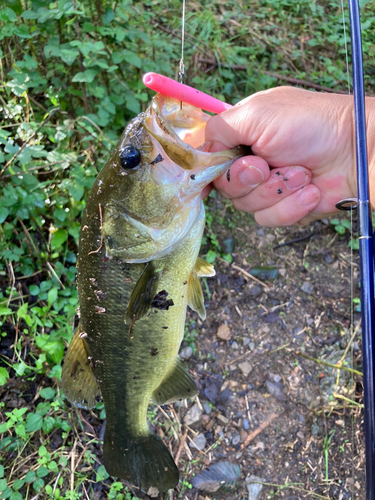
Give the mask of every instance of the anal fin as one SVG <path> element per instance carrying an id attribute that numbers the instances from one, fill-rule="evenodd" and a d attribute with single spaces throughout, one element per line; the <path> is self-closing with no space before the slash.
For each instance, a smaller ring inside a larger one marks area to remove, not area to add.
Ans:
<path id="1" fill-rule="evenodd" d="M 173 402 L 184 399 L 193 397 L 198 394 L 198 390 L 194 381 L 179 358 L 177 358 L 176 364 L 173 370 L 168 375 L 166 378 L 154 392 L 152 395 L 152 399 L 155 403 L 160 405 Z"/>
<path id="2" fill-rule="evenodd" d="M 100 399 L 100 388 L 89 365 L 88 357 L 82 336 L 87 335 L 81 329 L 79 325 L 77 330 L 73 337 L 66 354 L 62 371 L 61 382 L 63 391 L 67 399 L 81 408 L 90 409 L 94 407 Z"/>
<path id="3" fill-rule="evenodd" d="M 125 322 L 132 324 L 147 313 L 156 294 L 158 285 L 162 274 L 162 269 L 157 270 L 152 262 L 148 262 L 134 288 L 130 298 L 125 317 Z"/>

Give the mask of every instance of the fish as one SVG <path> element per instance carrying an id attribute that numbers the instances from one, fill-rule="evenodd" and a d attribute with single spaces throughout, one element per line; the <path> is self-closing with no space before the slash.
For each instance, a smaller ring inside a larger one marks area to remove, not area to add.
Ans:
<path id="1" fill-rule="evenodd" d="M 74 404 L 82 408 L 92 409 L 103 397 L 106 414 L 103 454 L 104 465 L 110 475 L 124 479 L 145 491 L 165 492 L 179 484 L 179 472 L 169 451 L 160 438 L 152 433 L 147 422 L 147 412 L 150 400 L 160 405 L 194 397 L 198 392 L 196 384 L 178 355 L 183 336 L 187 305 L 205 320 L 206 312 L 199 277 L 215 275 L 214 267 L 198 256 L 205 222 L 204 206 L 201 195 L 203 188 L 230 168 L 235 159 L 245 154 L 244 147 L 213 153 L 209 152 L 210 144 L 204 143 L 204 131 L 209 115 L 191 105 L 157 94 L 147 109 L 128 124 L 107 162 L 98 175 L 88 196 L 81 226 L 77 264 L 77 281 L 80 315 L 79 324 L 66 353 L 61 380 L 64 394 Z"/>

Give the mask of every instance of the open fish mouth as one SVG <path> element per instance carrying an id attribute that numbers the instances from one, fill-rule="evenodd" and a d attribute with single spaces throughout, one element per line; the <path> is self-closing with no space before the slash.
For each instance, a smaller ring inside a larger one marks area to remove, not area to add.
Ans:
<path id="1" fill-rule="evenodd" d="M 204 143 L 204 132 L 206 123 L 211 116 L 198 109 L 186 103 L 181 104 L 179 101 L 157 94 L 154 98 L 147 112 L 144 124 L 147 131 L 162 147 L 171 160 L 185 170 L 205 169 L 205 168 L 232 160 L 244 154 L 242 146 L 229 150 L 222 151 L 215 153 L 209 152 L 210 143 Z"/>

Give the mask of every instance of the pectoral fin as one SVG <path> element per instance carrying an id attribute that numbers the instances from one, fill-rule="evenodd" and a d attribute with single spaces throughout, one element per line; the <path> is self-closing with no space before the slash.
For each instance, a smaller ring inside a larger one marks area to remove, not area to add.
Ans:
<path id="1" fill-rule="evenodd" d="M 88 357 L 82 336 L 86 335 L 79 326 L 70 344 L 66 354 L 61 377 L 62 388 L 65 395 L 70 401 L 81 408 L 90 409 L 94 407 L 100 399 L 100 388 L 89 365 Z"/>
<path id="2" fill-rule="evenodd" d="M 171 403 L 180 400 L 193 397 L 198 394 L 198 390 L 194 381 L 178 357 L 176 364 L 173 370 L 169 373 L 167 377 L 155 391 L 152 395 L 153 401 L 157 404 L 162 404 Z"/>
<path id="3" fill-rule="evenodd" d="M 190 275 L 188 280 L 187 295 L 187 302 L 190 308 L 197 312 L 201 319 L 204 320 L 206 317 L 206 312 L 204 304 L 204 299 L 202 290 L 201 285 L 198 278 L 197 271 L 193 270 Z"/>
<path id="4" fill-rule="evenodd" d="M 215 276 L 216 273 L 214 267 L 203 259 L 199 257 L 198 256 L 194 269 L 198 276 L 201 277 L 205 276 L 206 277 L 211 277 Z"/>
<path id="5" fill-rule="evenodd" d="M 156 294 L 158 285 L 163 271 L 162 269 L 156 269 L 153 262 L 149 262 L 145 267 L 138 281 L 135 286 L 129 301 L 125 317 L 125 323 L 133 323 L 139 319 L 147 313 Z"/>

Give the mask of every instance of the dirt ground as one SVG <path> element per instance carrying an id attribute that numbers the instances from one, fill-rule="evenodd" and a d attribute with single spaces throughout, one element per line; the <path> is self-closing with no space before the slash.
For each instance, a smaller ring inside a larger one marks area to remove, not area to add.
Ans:
<path id="1" fill-rule="evenodd" d="M 199 420 L 188 429 L 187 442 L 179 464 L 187 473 L 186 479 L 214 463 L 225 460 L 238 464 L 241 474 L 237 493 L 199 493 L 193 489 L 183 492 L 184 498 L 235 498 L 263 499 L 277 497 L 296 499 L 316 497 L 336 499 L 365 498 L 363 427 L 363 417 L 360 407 L 354 403 L 362 403 L 362 388 L 359 376 L 320 364 L 319 359 L 335 365 L 342 359 L 355 368 L 361 365 L 360 330 L 349 347 L 351 316 L 351 254 L 348 245 L 350 234 L 339 235 L 327 221 L 317 222 L 306 228 L 269 229 L 258 226 L 251 216 L 234 211 L 228 202 L 218 198 L 209 202 L 215 217 L 211 228 L 222 245 L 229 238 L 235 238 L 232 265 L 220 259 L 215 262 L 217 277 L 207 280 L 210 296 L 207 300 L 207 319 L 202 325 L 191 312 L 188 316 L 188 329 L 198 328 L 199 333 L 195 338 L 195 350 L 188 362 L 200 390 L 198 406 L 203 408 Z M 256 266 L 271 266 L 278 269 L 278 277 L 271 280 L 266 277 L 257 282 L 249 277 L 249 271 Z M 251 474 L 268 484 L 254 497 L 247 488 Z M 200 452 L 190 442 L 198 433 L 206 437 L 206 445 Z M 354 254 L 354 296 L 358 296 L 358 255 Z M 175 419 L 184 422 L 187 410 L 184 406 L 175 411 Z M 360 315 L 354 312 L 354 325 L 358 325 Z M 283 489 L 278 487 L 286 484 L 295 486 Z M 284 243 L 302 238 L 288 245 Z M 178 445 L 172 441 L 172 450 Z M 307 359 L 303 354 L 315 359 Z"/>
<path id="2" fill-rule="evenodd" d="M 195 313 L 188 311 L 185 341 L 181 351 L 200 390 L 198 399 L 160 408 L 150 407 L 150 426 L 167 443 L 181 471 L 182 482 L 177 490 L 169 494 L 170 500 L 179 498 L 197 500 L 242 498 L 247 500 L 320 498 L 331 499 L 365 499 L 363 415 L 361 378 L 343 369 L 338 370 L 321 363 L 337 364 L 344 360 L 345 366 L 361 370 L 359 313 L 354 312 L 354 325 L 359 330 L 351 343 L 351 253 L 348 245 L 350 234 L 339 235 L 328 221 L 317 222 L 305 228 L 263 228 L 256 224 L 252 216 L 235 211 L 228 202 L 218 196 L 208 200 L 213 217 L 207 232 L 232 254 L 232 264 L 218 257 L 215 263 L 217 275 L 203 283 L 208 318 L 201 323 Z M 228 491 L 213 491 L 225 477 L 218 475 L 210 492 L 194 488 L 201 472 L 222 461 L 237 464 L 240 476 Z M 92 436 L 102 437 L 104 429 L 98 411 L 80 411 L 83 420 L 75 426 L 81 443 L 87 443 L 86 449 L 96 455 L 95 469 L 101 461 L 102 447 Z M 109 480 L 85 485 L 90 498 L 96 500 L 107 499 Z M 358 252 L 354 252 L 353 280 L 355 297 L 359 296 Z M 61 445 L 61 435 L 56 431 L 48 445 L 55 449 Z M 255 280 L 249 272 L 259 266 L 273 269 L 259 270 Z M 89 470 L 83 459 L 76 472 Z M 133 489 L 134 496 L 148 498 L 145 494 Z"/>

